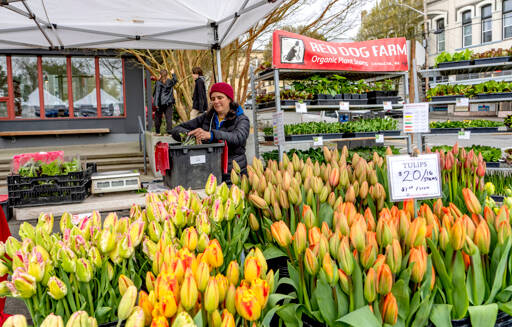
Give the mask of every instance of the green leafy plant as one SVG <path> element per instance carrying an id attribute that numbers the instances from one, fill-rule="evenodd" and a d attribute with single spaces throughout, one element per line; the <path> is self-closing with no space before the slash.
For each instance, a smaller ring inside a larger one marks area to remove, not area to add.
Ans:
<path id="1" fill-rule="evenodd" d="M 481 120 L 472 120 L 452 121 L 448 120 L 446 121 L 435 121 L 430 123 L 430 128 L 463 128 L 486 127 L 499 127 L 504 125 L 504 123 L 499 121 Z"/>
<path id="2" fill-rule="evenodd" d="M 504 124 L 508 127 L 511 128 L 512 126 L 512 115 L 508 115 L 504 120 Z"/>
<path id="3" fill-rule="evenodd" d="M 481 152 L 484 162 L 497 162 L 501 159 L 502 155 L 502 150 L 499 148 L 488 146 L 474 145 L 470 147 L 464 147 L 465 151 L 468 152 L 472 149 L 477 156 Z M 432 151 L 442 150 L 446 152 L 451 150 L 453 148 L 450 146 L 443 145 L 441 146 L 436 146 L 432 147 Z"/>

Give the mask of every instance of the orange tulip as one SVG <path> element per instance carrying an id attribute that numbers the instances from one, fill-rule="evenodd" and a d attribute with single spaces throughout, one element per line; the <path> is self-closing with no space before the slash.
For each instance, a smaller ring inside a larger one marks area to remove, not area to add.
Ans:
<path id="1" fill-rule="evenodd" d="M 461 250 L 464 245 L 465 240 L 466 236 L 466 229 L 464 228 L 462 218 L 458 218 L 453 225 L 450 232 L 450 238 L 451 244 L 454 250 Z"/>
<path id="2" fill-rule="evenodd" d="M 356 220 L 353 224 L 350 229 L 350 239 L 352 244 L 355 249 L 360 252 L 364 250 L 365 246 L 365 238 L 366 224 L 362 215 L 361 217 Z"/>
<path id="3" fill-rule="evenodd" d="M 181 284 L 180 296 L 181 304 L 187 312 L 191 309 L 196 305 L 198 297 L 198 290 L 197 286 L 196 281 L 193 276 L 192 271 L 189 267 L 185 273 L 185 277 L 182 286 Z"/>
<path id="4" fill-rule="evenodd" d="M 171 318 L 172 317 L 176 314 L 177 310 L 177 305 L 176 300 L 173 294 L 170 293 L 163 296 L 160 296 L 159 301 L 157 304 L 158 309 L 161 314 L 167 318 Z"/>
<path id="5" fill-rule="evenodd" d="M 214 239 L 210 241 L 210 242 L 207 249 L 205 251 L 206 258 L 209 265 L 215 268 L 222 266 L 223 262 L 223 256 L 222 249 L 219 244 L 218 240 Z"/>
<path id="6" fill-rule="evenodd" d="M 473 192 L 468 188 L 464 188 L 462 191 L 464 200 L 467 208 L 469 212 L 476 214 L 481 214 L 481 210 L 482 210 L 480 202 Z"/>
<path id="7" fill-rule="evenodd" d="M 230 262 L 227 269 L 226 276 L 229 282 L 235 285 L 237 285 L 238 284 L 240 271 L 239 267 L 238 262 L 233 260 L 233 261 Z"/>
<path id="8" fill-rule="evenodd" d="M 270 293 L 270 288 L 266 280 L 263 280 L 258 278 L 254 280 L 253 280 L 251 284 L 251 288 L 249 288 L 253 291 L 261 306 L 263 308 L 265 307 Z"/>
<path id="9" fill-rule="evenodd" d="M 374 263 L 377 257 L 377 247 L 370 243 L 366 247 L 362 253 L 361 251 L 360 257 L 360 261 L 362 265 L 365 269 L 369 269 Z"/>
<path id="10" fill-rule="evenodd" d="M 327 278 L 327 281 L 332 285 L 334 285 L 338 280 L 338 276 L 337 267 L 335 261 L 331 258 L 329 253 L 325 253 L 325 254 L 322 261 L 322 268 Z"/>
<path id="11" fill-rule="evenodd" d="M 235 321 L 233 316 L 228 310 L 224 309 L 222 314 L 222 318 L 221 327 L 235 327 Z"/>
<path id="12" fill-rule="evenodd" d="M 260 263 L 256 257 L 247 257 L 244 263 L 244 275 L 245 279 L 249 282 L 251 282 L 257 278 L 259 278 L 262 270 Z"/>
<path id="13" fill-rule="evenodd" d="M 236 308 L 239 315 L 246 320 L 251 321 L 255 321 L 260 318 L 261 312 L 261 306 L 256 296 L 252 290 L 245 288 L 240 288 L 237 290 L 237 294 L 235 298 L 236 304 Z"/>
<path id="14" fill-rule="evenodd" d="M 394 239 L 392 243 L 386 247 L 386 262 L 390 268 L 393 273 L 396 274 L 401 271 L 402 257 L 402 250 L 400 244 L 398 240 Z"/>
<path id="15" fill-rule="evenodd" d="M 376 291 L 377 285 L 377 275 L 374 269 L 370 268 L 366 274 L 366 278 L 364 282 L 364 296 L 367 301 L 367 302 L 372 303 L 370 302 L 376 301 L 375 300 L 377 296 L 377 289 Z"/>
<path id="16" fill-rule="evenodd" d="M 390 325 L 394 325 L 397 321 L 398 309 L 396 300 L 393 294 L 389 292 L 385 297 L 382 303 L 381 304 L 381 312 L 384 323 L 386 323 Z"/>
<path id="17" fill-rule="evenodd" d="M 319 267 L 317 257 L 310 248 L 307 248 L 304 255 L 304 263 L 306 270 L 310 275 L 314 276 L 317 274 Z"/>
<path id="18" fill-rule="evenodd" d="M 416 283 L 420 283 L 423 279 L 427 266 L 427 255 L 425 249 L 422 247 L 418 248 L 412 248 L 410 251 L 409 262 L 409 266 L 412 266 L 411 279 Z"/>
<path id="19" fill-rule="evenodd" d="M 391 271 L 389 267 L 386 263 L 384 263 L 378 267 L 377 274 L 377 292 L 382 295 L 385 295 L 392 291 L 391 290 L 393 283 L 393 277 Z"/>
<path id="20" fill-rule="evenodd" d="M 476 228 L 474 235 L 474 242 L 478 248 L 481 254 L 488 254 L 490 249 L 490 231 L 486 221 L 482 219 Z"/>
<path id="21" fill-rule="evenodd" d="M 307 233 L 305 225 L 301 222 L 297 224 L 297 227 L 295 233 L 293 237 L 293 246 L 295 254 L 297 257 L 301 255 L 304 251 L 306 247 L 307 243 L 307 239 L 306 237 Z"/>
<path id="22" fill-rule="evenodd" d="M 319 243 L 321 238 L 322 234 L 319 228 L 315 226 L 315 227 L 310 228 L 308 232 L 308 240 L 310 245 L 315 245 Z"/>
<path id="23" fill-rule="evenodd" d="M 210 313 L 216 310 L 218 306 L 219 302 L 219 292 L 218 285 L 216 280 L 214 276 L 210 277 L 210 278 L 204 294 L 203 302 L 205 310 Z"/>
<path id="24" fill-rule="evenodd" d="M 426 221 L 423 217 L 418 217 L 413 220 L 407 233 L 405 242 L 407 246 L 411 248 L 424 244 L 427 230 L 426 225 Z"/>
<path id="25" fill-rule="evenodd" d="M 166 317 L 161 315 L 159 315 L 154 317 L 153 317 L 151 325 L 151 327 L 169 327 L 169 325 L 168 321 Z"/>
<path id="26" fill-rule="evenodd" d="M 143 291 L 139 291 L 139 297 L 138 306 L 141 307 L 144 313 L 145 319 L 145 325 L 149 325 L 151 323 L 152 317 L 153 307 L 154 309 L 153 304 L 149 299 L 149 297 L 147 293 Z"/>

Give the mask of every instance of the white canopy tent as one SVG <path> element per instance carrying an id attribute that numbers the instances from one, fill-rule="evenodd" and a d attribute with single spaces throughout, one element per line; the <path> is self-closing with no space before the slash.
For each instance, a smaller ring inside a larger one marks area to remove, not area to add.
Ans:
<path id="1" fill-rule="evenodd" d="M 80 99 L 78 100 L 73 102 L 74 106 L 87 105 L 91 105 L 96 106 L 97 104 L 97 99 L 96 88 L 94 88 L 91 92 Z M 100 88 L 101 104 L 102 105 L 117 104 L 123 102 L 101 89 Z"/>
<path id="2" fill-rule="evenodd" d="M 127 48 L 150 49 L 219 49 L 231 42 L 246 31 L 279 5 L 284 0 L 137 0 L 131 1 L 111 0 L 107 1 L 93 0 L 0 0 L 0 49 L 55 48 Z M 220 81 L 220 57 L 217 52 L 217 62 Z"/>
<path id="3" fill-rule="evenodd" d="M 51 106 L 66 105 L 66 103 L 56 96 L 53 95 L 46 90 L 43 90 L 44 100 L 44 104 L 47 106 Z M 23 101 L 21 105 L 30 106 L 40 106 L 39 89 L 40 88 L 36 88 L 33 92 L 30 93 L 27 99 L 27 101 Z"/>

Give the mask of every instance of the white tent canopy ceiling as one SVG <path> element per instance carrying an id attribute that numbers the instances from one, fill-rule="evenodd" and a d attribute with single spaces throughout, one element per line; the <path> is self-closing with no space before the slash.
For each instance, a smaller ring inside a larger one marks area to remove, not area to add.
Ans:
<path id="1" fill-rule="evenodd" d="M 0 0 L 0 49 L 18 49 L 41 48 L 61 49 L 66 48 L 110 48 L 165 49 L 219 49 L 233 41 L 277 7 L 284 0 L 137 0 L 131 1 L 109 0 Z"/>

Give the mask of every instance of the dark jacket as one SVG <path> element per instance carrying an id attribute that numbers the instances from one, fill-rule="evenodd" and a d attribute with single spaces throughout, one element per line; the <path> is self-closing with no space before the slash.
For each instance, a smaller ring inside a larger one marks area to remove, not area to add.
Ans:
<path id="1" fill-rule="evenodd" d="M 172 129 L 171 134 L 176 141 L 181 141 L 179 133 L 186 133 L 197 128 L 201 128 L 206 131 L 210 131 L 212 135 L 210 142 L 215 143 L 221 140 L 227 141 L 228 147 L 228 177 L 232 167 L 232 161 L 235 160 L 239 165 L 243 173 L 246 173 L 247 159 L 245 154 L 246 146 L 246 142 L 249 135 L 250 123 L 248 117 L 244 115 L 242 107 L 239 106 L 236 113 L 230 111 L 224 120 L 219 124 L 217 115 L 214 109 L 212 109 L 192 120 L 183 123 Z"/>
<path id="2" fill-rule="evenodd" d="M 176 75 L 172 73 L 172 79 L 167 79 L 163 84 L 159 79 L 155 84 L 153 95 L 153 99 L 155 107 L 159 107 L 163 105 L 167 106 L 175 102 L 173 92 L 173 88 L 177 81 Z"/>
<path id="3" fill-rule="evenodd" d="M 193 99 L 192 97 L 193 103 L 192 108 L 197 110 L 202 113 L 206 112 L 208 103 L 207 102 L 205 83 L 203 76 L 199 76 L 195 81 L 195 86 L 193 94 Z"/>

